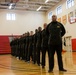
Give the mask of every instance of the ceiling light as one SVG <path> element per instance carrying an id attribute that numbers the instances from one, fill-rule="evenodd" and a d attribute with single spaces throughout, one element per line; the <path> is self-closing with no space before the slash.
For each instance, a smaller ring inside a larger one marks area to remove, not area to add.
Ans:
<path id="1" fill-rule="evenodd" d="M 43 7 L 41 6 L 36 10 L 38 11 Z"/>
<path id="2" fill-rule="evenodd" d="M 13 6 L 9 6 L 9 9 L 13 8 L 11 7 Z"/>
<path id="3" fill-rule="evenodd" d="M 12 4 L 11 2 L 10 6 L 14 5 Z"/>
<path id="4" fill-rule="evenodd" d="M 46 0 L 45 3 L 46 3 L 50 0 Z"/>
<path id="5" fill-rule="evenodd" d="M 11 9 L 13 4 L 12 3 L 9 5 L 9 9 Z"/>

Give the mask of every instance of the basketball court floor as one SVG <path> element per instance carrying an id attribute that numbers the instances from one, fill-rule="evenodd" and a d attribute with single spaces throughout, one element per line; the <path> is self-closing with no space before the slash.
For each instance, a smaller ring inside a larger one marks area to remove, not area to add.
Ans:
<path id="1" fill-rule="evenodd" d="M 32 62 L 28 63 L 21 60 L 18 60 L 18 59 L 14 57 L 9 54 L 10 55 L 0 55 L 0 75 L 76 75 L 76 52 L 63 52 L 62 55 L 63 53 L 63 58 L 64 68 L 67 69 L 67 72 L 59 72 L 57 64 L 57 60 L 56 55 L 55 53 L 55 58 L 54 62 L 55 60 L 55 64 L 54 68 L 53 73 L 48 73 L 48 55 L 46 52 L 46 65 L 45 69 L 42 69 L 41 66 L 37 66 L 37 64 L 33 65 L 35 64 L 32 64 Z"/>

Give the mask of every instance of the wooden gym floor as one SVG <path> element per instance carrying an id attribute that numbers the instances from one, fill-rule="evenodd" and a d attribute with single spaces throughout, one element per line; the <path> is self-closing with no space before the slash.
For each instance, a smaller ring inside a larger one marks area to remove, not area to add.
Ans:
<path id="1" fill-rule="evenodd" d="M 48 73 L 48 56 L 46 53 L 46 65 L 45 69 L 42 69 L 40 65 L 40 68 L 39 65 L 38 67 L 36 63 L 35 65 L 33 64 L 31 63 L 33 62 L 28 63 L 21 60 L 19 60 L 16 58 L 10 55 L 0 55 L 0 75 L 76 75 L 76 52 L 67 52 L 63 53 L 63 58 L 64 68 L 68 70 L 67 72 L 59 72 L 57 64 L 57 60 L 56 55 L 55 53 L 55 64 L 54 68 L 53 73 Z"/>

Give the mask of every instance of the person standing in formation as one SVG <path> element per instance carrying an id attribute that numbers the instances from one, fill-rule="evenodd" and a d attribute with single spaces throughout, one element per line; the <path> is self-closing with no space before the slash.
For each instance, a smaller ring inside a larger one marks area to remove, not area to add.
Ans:
<path id="1" fill-rule="evenodd" d="M 47 25 L 45 22 L 43 26 L 44 28 L 42 31 L 42 41 L 41 45 L 42 49 L 42 68 L 46 67 L 45 66 L 45 57 L 46 59 L 45 55 L 46 57 L 46 52 L 48 49 L 48 37 L 46 33 L 46 29 Z"/>
<path id="2" fill-rule="evenodd" d="M 62 38 L 65 34 L 66 32 L 64 27 L 61 23 L 57 21 L 57 17 L 58 16 L 54 15 L 52 17 L 52 22 L 48 24 L 47 28 L 46 29 L 47 34 L 49 38 L 48 40 L 49 52 L 48 51 L 49 55 L 48 53 L 49 57 L 49 71 L 47 72 L 52 72 L 54 67 L 54 57 L 55 51 L 57 53 L 57 57 L 58 61 L 59 71 L 68 71 L 63 68 L 62 54 Z"/>
<path id="3" fill-rule="evenodd" d="M 37 41 L 36 45 L 37 55 L 37 63 L 39 67 L 40 65 L 40 55 L 41 47 L 42 37 L 41 32 L 42 34 L 42 28 L 40 27 L 38 28 L 37 37 Z"/>

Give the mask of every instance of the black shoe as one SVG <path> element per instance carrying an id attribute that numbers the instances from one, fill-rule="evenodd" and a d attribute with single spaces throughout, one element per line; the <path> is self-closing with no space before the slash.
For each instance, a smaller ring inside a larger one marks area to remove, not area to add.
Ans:
<path id="1" fill-rule="evenodd" d="M 49 73 L 53 72 L 53 70 L 48 70 Z"/>
<path id="2" fill-rule="evenodd" d="M 67 70 L 63 69 L 58 70 L 60 71 L 67 72 Z"/>
<path id="3" fill-rule="evenodd" d="M 35 60 L 34 62 L 33 60 L 33 64 L 36 64 Z"/>
<path id="4" fill-rule="evenodd" d="M 24 61 L 27 62 L 27 60 Z"/>
<path id="5" fill-rule="evenodd" d="M 43 70 L 45 67 L 46 66 L 42 66 Z"/>
<path id="6" fill-rule="evenodd" d="M 40 64 L 37 65 L 40 66 Z"/>

